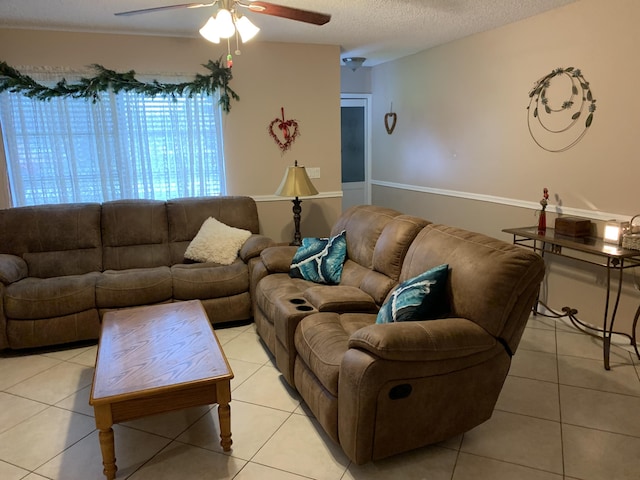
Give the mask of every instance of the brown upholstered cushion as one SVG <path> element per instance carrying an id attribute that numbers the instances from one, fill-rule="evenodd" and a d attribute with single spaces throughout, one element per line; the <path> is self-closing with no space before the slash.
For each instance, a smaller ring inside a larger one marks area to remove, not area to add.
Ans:
<path id="1" fill-rule="evenodd" d="M 167 218 L 165 202 L 153 200 L 120 200 L 103 203 L 102 209 L 103 266 L 105 270 L 120 270 L 164 266 L 170 266 Z"/>
<path id="2" fill-rule="evenodd" d="M 20 257 L 8 254 L 0 254 L 0 282 L 6 284 L 12 283 L 24 278 L 28 275 L 28 268 L 26 262 Z"/>
<path id="3" fill-rule="evenodd" d="M 248 267 L 238 258 L 232 265 L 221 265 L 209 263 L 179 264 L 171 267 L 171 272 L 173 283 L 173 298 L 180 300 L 203 299 L 225 297 L 247 292 L 249 288 Z"/>
<path id="4" fill-rule="evenodd" d="M 44 278 L 66 275 L 76 275 L 102 270 L 102 258 L 100 225 L 101 219 L 101 208 L 100 204 L 77 203 L 79 204 L 45 205 L 13 208 L 0 210 L 0 245 L 3 253 L 11 254 L 22 257 L 28 265 L 29 276 Z"/>
<path id="5" fill-rule="evenodd" d="M 182 263 L 187 246 L 196 235 L 207 218 L 212 217 L 227 225 L 249 231 L 255 234 L 259 234 L 259 223 L 256 203 L 251 197 L 233 196 L 221 196 L 219 197 L 204 197 L 173 199 L 166 202 L 168 226 L 168 237 L 171 253 L 171 264 L 177 264 Z"/>
<path id="6" fill-rule="evenodd" d="M 118 308 L 159 303 L 172 299 L 172 281 L 170 267 L 157 267 L 155 268 L 132 269 L 119 271 L 111 270 L 103 272 L 96 281 L 96 303 L 99 308 Z"/>
<path id="7" fill-rule="evenodd" d="M 95 284 L 100 274 L 95 272 L 86 274 L 43 279 L 30 277 L 11 284 L 5 289 L 4 305 L 6 316 L 12 319 L 35 319 L 50 318 L 69 315 L 91 309 L 95 309 L 96 305 L 95 294 Z"/>

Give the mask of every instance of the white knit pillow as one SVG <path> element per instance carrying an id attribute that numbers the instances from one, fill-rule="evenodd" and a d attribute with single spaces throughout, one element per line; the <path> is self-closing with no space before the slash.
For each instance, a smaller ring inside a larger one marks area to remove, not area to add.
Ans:
<path id="1" fill-rule="evenodd" d="M 225 265 L 230 265 L 237 257 L 240 249 L 246 241 L 252 234 L 250 231 L 229 226 L 210 216 L 203 224 L 198 233 L 193 239 L 187 248 L 184 255 L 185 258 L 201 262 L 213 262 Z"/>

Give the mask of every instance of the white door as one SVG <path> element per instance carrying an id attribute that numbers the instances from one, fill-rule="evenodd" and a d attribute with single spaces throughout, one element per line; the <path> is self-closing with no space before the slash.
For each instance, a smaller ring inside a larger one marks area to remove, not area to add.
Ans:
<path id="1" fill-rule="evenodd" d="M 365 94 L 341 94 L 341 130 L 342 152 L 342 189 L 343 193 L 342 206 L 343 211 L 352 206 L 371 203 L 370 182 L 370 111 L 371 95 Z"/>

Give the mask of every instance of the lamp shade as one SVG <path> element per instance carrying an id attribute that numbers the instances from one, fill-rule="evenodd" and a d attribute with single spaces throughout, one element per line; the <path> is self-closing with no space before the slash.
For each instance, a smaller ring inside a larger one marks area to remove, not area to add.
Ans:
<path id="1" fill-rule="evenodd" d="M 243 43 L 245 43 L 252 39 L 260 30 L 260 29 L 251 22 L 245 15 L 236 20 L 236 28 L 241 37 Z"/>
<path id="2" fill-rule="evenodd" d="M 319 193 L 318 192 L 307 175 L 306 169 L 302 166 L 298 166 L 296 161 L 296 165 L 288 167 L 282 180 L 282 181 L 275 194 L 279 196 L 292 197 L 300 197 L 316 195 Z"/>
<path id="3" fill-rule="evenodd" d="M 213 43 L 220 43 L 220 36 L 216 21 L 216 20 L 212 15 L 204 26 L 198 32 L 207 40 Z"/>
<path id="4" fill-rule="evenodd" d="M 226 9 L 219 9 L 216 19 L 216 24 L 218 28 L 220 38 L 228 38 L 234 35 L 235 31 L 235 28 L 232 16 L 230 11 Z"/>

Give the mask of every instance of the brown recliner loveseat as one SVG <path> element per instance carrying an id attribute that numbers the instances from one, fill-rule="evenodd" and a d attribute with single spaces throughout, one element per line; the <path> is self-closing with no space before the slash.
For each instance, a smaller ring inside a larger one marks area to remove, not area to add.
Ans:
<path id="1" fill-rule="evenodd" d="M 257 330 L 273 354 L 284 377 L 299 393 L 329 436 L 340 445 L 351 460 L 360 464 L 447 439 L 468 430 L 490 418 L 536 297 L 544 272 L 544 261 L 532 252 L 484 235 L 429 222 L 378 207 L 362 206 L 347 210 L 333 228 L 331 236 L 346 230 L 347 257 L 340 285 L 320 285 L 288 275 L 289 267 L 296 249 L 292 247 L 265 248 L 253 271 L 254 315 Z M 445 289 L 449 313 L 445 318 L 376 324 L 377 311 L 398 284 L 443 263 L 450 267 Z"/>
<path id="2" fill-rule="evenodd" d="M 257 208 L 251 197 L 222 196 L 167 200 L 122 200 L 107 202 L 23 207 L 0 210 L 0 349 L 39 347 L 99 338 L 101 316 L 108 310 L 175 301 L 200 299 L 212 324 L 251 319 L 250 270 L 264 247 L 275 244 L 260 233 Z M 208 262 L 196 263 L 185 261 L 185 251 L 208 217 L 212 217 L 229 226 L 249 231 L 253 234 L 243 245 L 237 258 L 229 265 Z"/>

